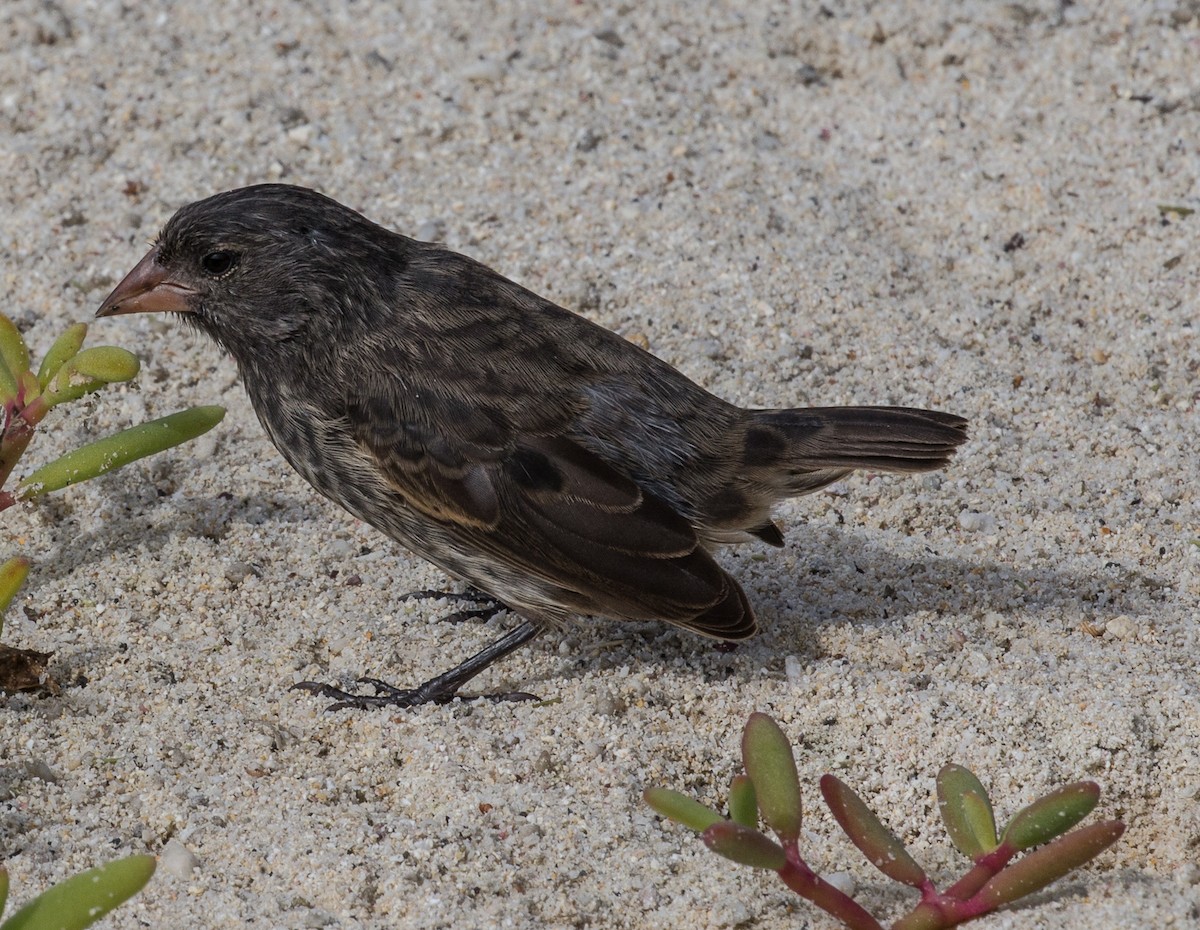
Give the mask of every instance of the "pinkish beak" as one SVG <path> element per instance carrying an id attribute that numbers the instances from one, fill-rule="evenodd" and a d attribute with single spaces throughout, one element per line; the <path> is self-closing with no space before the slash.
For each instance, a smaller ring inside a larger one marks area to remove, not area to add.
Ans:
<path id="1" fill-rule="evenodd" d="M 107 297 L 95 315 L 101 317 L 142 312 L 193 312 L 189 299 L 196 293 L 193 289 L 171 280 L 166 268 L 157 263 L 158 251 L 157 247 L 149 252 L 125 277 Z"/>

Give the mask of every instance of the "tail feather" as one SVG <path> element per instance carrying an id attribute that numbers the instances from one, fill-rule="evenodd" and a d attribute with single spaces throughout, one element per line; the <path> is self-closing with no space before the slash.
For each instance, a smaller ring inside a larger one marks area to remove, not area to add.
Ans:
<path id="1" fill-rule="evenodd" d="M 751 468 L 781 469 L 793 478 L 787 484 L 794 493 L 805 493 L 831 482 L 856 468 L 911 473 L 933 470 L 945 466 L 967 436 L 967 420 L 944 412 L 898 407 L 858 407 L 810 408 L 754 411 L 754 424 L 747 431 L 745 464 Z"/>

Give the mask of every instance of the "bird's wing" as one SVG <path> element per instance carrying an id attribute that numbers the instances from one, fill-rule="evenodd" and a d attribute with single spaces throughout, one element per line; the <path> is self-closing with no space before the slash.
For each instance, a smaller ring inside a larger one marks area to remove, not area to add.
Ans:
<path id="1" fill-rule="evenodd" d="M 565 436 L 552 405 L 494 405 L 473 393 L 474 404 L 445 383 L 417 385 L 393 368 L 394 377 L 379 378 L 347 401 L 346 415 L 354 438 L 406 504 L 440 525 L 464 548 L 477 550 L 479 557 L 543 582 L 547 589 L 576 598 L 564 605 L 570 610 L 633 619 L 661 619 L 724 639 L 744 638 L 755 631 L 753 614 L 738 583 L 717 565 L 684 518 L 577 441 Z"/>

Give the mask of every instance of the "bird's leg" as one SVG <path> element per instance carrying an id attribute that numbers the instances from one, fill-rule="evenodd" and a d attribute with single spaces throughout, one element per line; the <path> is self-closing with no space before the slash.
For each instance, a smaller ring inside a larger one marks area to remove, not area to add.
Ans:
<path id="1" fill-rule="evenodd" d="M 371 685 L 376 693 L 372 695 L 354 694 L 332 686 L 315 682 L 299 682 L 293 688 L 335 699 L 329 710 L 337 710 L 350 707 L 364 709 L 383 707 L 411 707 L 429 703 L 447 703 L 456 697 L 459 688 L 493 663 L 534 639 L 544 628 L 541 624 L 529 621 L 523 623 L 459 665 L 411 689 L 401 689 L 375 678 L 360 678 L 358 682 Z M 525 692 L 512 692 L 485 696 L 490 699 L 511 701 L 536 700 L 536 696 Z"/>
<path id="2" fill-rule="evenodd" d="M 439 618 L 439 622 L 459 623 L 469 620 L 488 620 L 507 609 L 505 605 L 489 594 L 473 587 L 469 587 L 461 593 L 426 589 L 411 592 L 401 595 L 400 600 L 450 599 L 485 605 L 477 608 L 460 610 Z"/>

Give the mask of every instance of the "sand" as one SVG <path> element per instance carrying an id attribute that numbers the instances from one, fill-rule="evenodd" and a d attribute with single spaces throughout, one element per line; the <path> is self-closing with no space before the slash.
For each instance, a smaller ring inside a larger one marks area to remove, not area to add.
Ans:
<path id="1" fill-rule="evenodd" d="M 818 869 L 851 872 L 867 904 L 895 915 L 906 898 L 842 840 L 817 801 L 816 777 L 830 770 L 860 789 L 940 879 L 963 869 L 937 822 L 933 775 L 951 759 L 976 770 L 1004 815 L 1063 782 L 1089 777 L 1104 786 L 1097 817 L 1124 819 L 1128 834 L 1085 871 L 978 927 L 1200 926 L 1200 554 L 1197 306 L 1200 209 L 1200 9 L 1195 2 L 794 4 L 385 3 L 134 4 L 103 0 L 6 0 L 0 8 L 0 185 L 4 304 L 39 354 L 68 323 L 87 319 L 177 206 L 220 190 L 270 179 L 316 187 L 391 227 L 448 244 L 649 347 L 712 391 L 745 405 L 892 403 L 934 406 L 971 417 L 973 438 L 947 472 L 917 479 L 861 474 L 779 509 L 788 547 L 748 546 L 722 554 L 756 605 L 764 633 L 733 652 L 656 625 L 583 624 L 530 646 L 479 679 L 479 688 L 533 690 L 543 704 L 458 703 L 407 711 L 333 714 L 290 684 L 374 674 L 409 685 L 451 665 L 513 623 L 439 625 L 454 602 L 403 602 L 402 592 L 447 584 L 437 571 L 310 492 L 267 443 L 226 356 L 169 320 L 131 317 L 93 323 L 91 341 L 129 346 L 143 359 L 142 377 L 50 420 L 28 454 L 31 465 L 117 428 L 194 404 L 225 404 L 225 423 L 197 442 L 3 515 L 4 554 L 27 553 L 37 564 L 4 629 L 6 643 L 50 651 L 61 693 L 0 699 L 0 850 L 18 902 L 71 873 L 135 851 L 165 854 L 152 884 L 99 926 L 230 928 L 834 927 L 767 875 L 727 865 L 643 806 L 641 789 L 658 783 L 722 803 L 746 715 L 768 710 L 797 744 L 808 809 L 805 848 Z"/>

